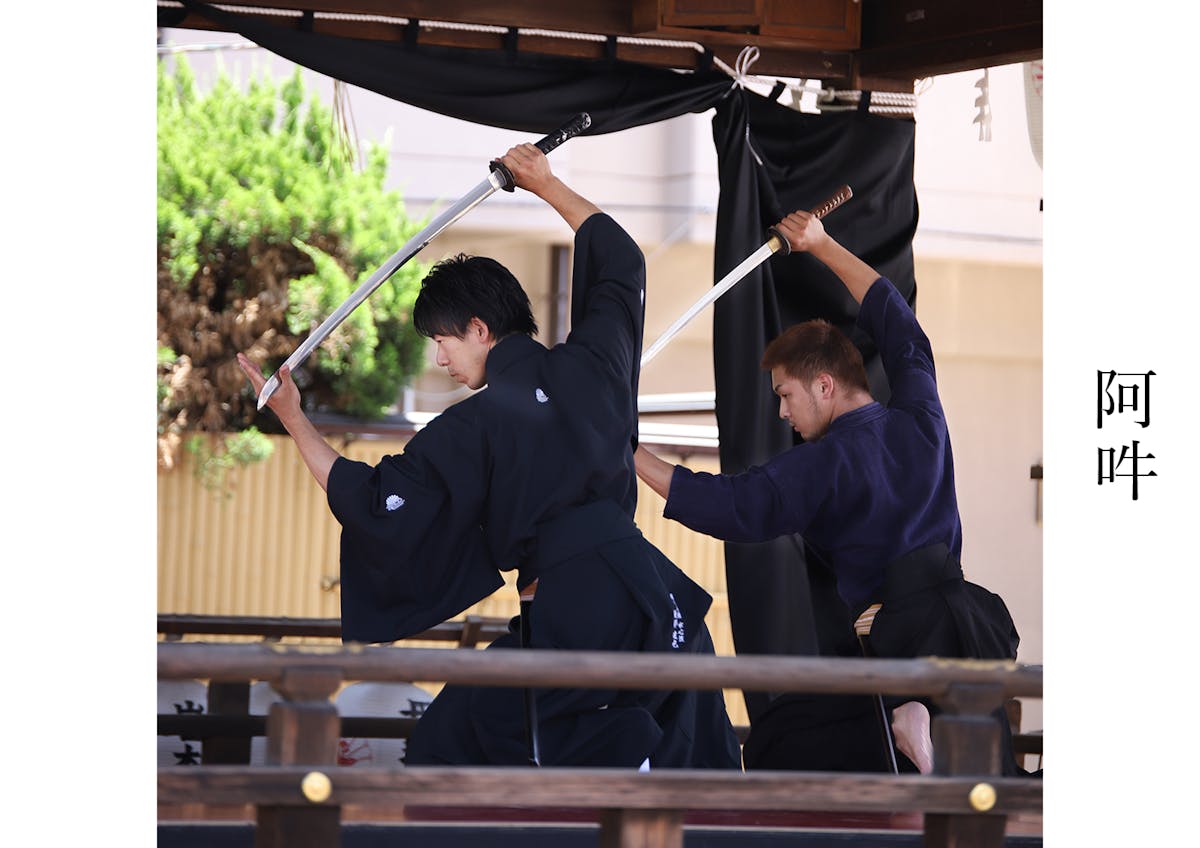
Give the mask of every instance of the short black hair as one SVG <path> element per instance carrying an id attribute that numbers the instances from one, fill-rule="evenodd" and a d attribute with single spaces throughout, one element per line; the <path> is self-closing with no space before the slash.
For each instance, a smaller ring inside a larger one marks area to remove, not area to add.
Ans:
<path id="1" fill-rule="evenodd" d="M 465 334 L 471 318 L 477 317 L 486 324 L 494 336 L 501 338 L 513 333 L 536 334 L 537 328 L 528 296 L 512 273 L 500 263 L 488 257 L 459 254 L 436 263 L 424 279 L 413 309 L 413 322 L 418 332 L 427 337 L 442 335 L 460 338 Z"/>

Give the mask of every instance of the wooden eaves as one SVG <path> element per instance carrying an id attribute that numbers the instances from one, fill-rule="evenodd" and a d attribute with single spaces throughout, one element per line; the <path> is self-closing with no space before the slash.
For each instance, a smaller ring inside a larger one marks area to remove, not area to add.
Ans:
<path id="1" fill-rule="evenodd" d="M 714 60 L 732 67 L 744 47 L 758 47 L 754 74 L 822 80 L 833 86 L 862 90 L 912 92 L 915 80 L 930 76 L 1037 59 L 1042 56 L 1042 4 L 1028 0 L 993 0 L 987 3 L 965 3 L 960 0 L 606 0 L 571 0 L 565 3 L 530 0 L 223 0 L 219 5 L 270 18 L 276 24 L 350 37 L 480 49 L 516 49 L 544 54 L 599 59 L 607 57 L 655 66 L 692 70 Z M 219 26 L 169 0 L 157 0 L 160 27 L 220 30 Z"/>

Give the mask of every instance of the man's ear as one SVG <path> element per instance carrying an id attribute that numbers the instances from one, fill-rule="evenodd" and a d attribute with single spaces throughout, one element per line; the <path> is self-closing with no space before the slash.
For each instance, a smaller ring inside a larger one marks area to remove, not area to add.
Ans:
<path id="1" fill-rule="evenodd" d="M 485 342 L 491 339 L 492 334 L 488 325 L 476 316 L 470 318 L 467 327 L 467 335 L 474 336 L 480 341 Z"/>
<path id="2" fill-rule="evenodd" d="M 836 383 L 832 375 L 827 372 L 821 372 L 816 379 L 817 388 L 819 397 L 826 400 L 833 395 Z"/>

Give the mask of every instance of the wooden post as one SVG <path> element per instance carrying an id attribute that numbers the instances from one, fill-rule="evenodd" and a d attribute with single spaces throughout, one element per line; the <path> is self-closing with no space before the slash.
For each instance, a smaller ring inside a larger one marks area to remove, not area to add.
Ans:
<path id="1" fill-rule="evenodd" d="M 1001 709 L 1005 700 L 1002 687 L 991 684 L 952 684 L 944 697 L 937 700 L 944 710 L 932 722 L 935 775 L 979 776 L 981 784 L 987 784 L 988 778 L 1001 775 L 1001 733 L 994 711 Z M 928 848 L 1003 848 L 1006 817 L 981 811 L 968 814 L 925 814 L 924 844 Z"/>
<path id="2" fill-rule="evenodd" d="M 208 685 L 208 693 L 207 702 L 209 715 L 222 715 L 245 716 L 249 714 L 249 683 L 244 681 L 234 682 L 211 681 Z M 203 740 L 202 758 L 203 764 L 249 764 L 250 760 L 252 736 L 227 736 L 225 737 L 208 737 Z"/>
<path id="3" fill-rule="evenodd" d="M 275 686 L 284 699 L 271 706 L 267 722 L 268 746 L 266 763 L 274 765 L 312 765 L 332 779 L 340 733 L 340 720 L 331 698 L 341 684 L 343 678 L 338 670 L 298 667 L 284 670 Z M 258 808 L 255 848 L 337 848 L 340 844 L 340 806 L 307 799 L 297 785 L 297 803 L 284 805 L 263 805 Z"/>
<path id="4" fill-rule="evenodd" d="M 683 815 L 680 810 L 610 809 L 603 811 L 600 820 L 600 833 L 599 848 L 683 848 Z"/>

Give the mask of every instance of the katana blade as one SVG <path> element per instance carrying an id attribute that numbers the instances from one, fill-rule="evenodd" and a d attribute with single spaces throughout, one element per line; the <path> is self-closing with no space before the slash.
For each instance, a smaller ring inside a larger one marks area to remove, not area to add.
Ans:
<path id="1" fill-rule="evenodd" d="M 506 167 L 498 161 L 492 161 L 490 175 L 452 205 L 441 213 L 400 248 L 346 299 L 340 306 L 323 321 L 285 361 L 283 365 L 294 371 L 348 316 L 401 267 L 444 230 L 498 190 L 514 191 L 516 181 Z M 587 129 L 592 124 L 588 113 L 581 113 L 559 129 L 534 143 L 544 154 L 548 154 L 568 139 Z M 280 384 L 277 370 L 265 383 L 257 398 L 257 408 L 261 411 Z"/>
<path id="2" fill-rule="evenodd" d="M 771 227 L 766 242 L 729 272 L 668 327 L 642 356 L 640 366 L 645 367 L 669 342 L 673 337 L 701 311 L 739 282 L 772 255 L 782 250 L 785 255 L 790 252 L 786 239 Z M 843 185 L 831 197 L 810 211 L 815 217 L 822 218 L 852 197 L 852 191 L 848 185 Z"/>
<path id="3" fill-rule="evenodd" d="M 401 267 L 445 229 L 502 187 L 503 178 L 500 171 L 493 171 L 488 178 L 477 185 L 466 195 L 439 215 L 397 251 L 364 282 L 297 347 L 284 363 L 293 372 L 348 316 Z M 256 407 L 261 410 L 279 385 L 278 371 L 265 383 L 259 395 Z"/>
<path id="4" fill-rule="evenodd" d="M 675 335 L 701 311 L 779 249 L 782 241 L 773 235 L 769 240 L 743 261 L 711 288 L 671 325 L 643 354 L 640 364 L 642 368 L 657 355 Z"/>

